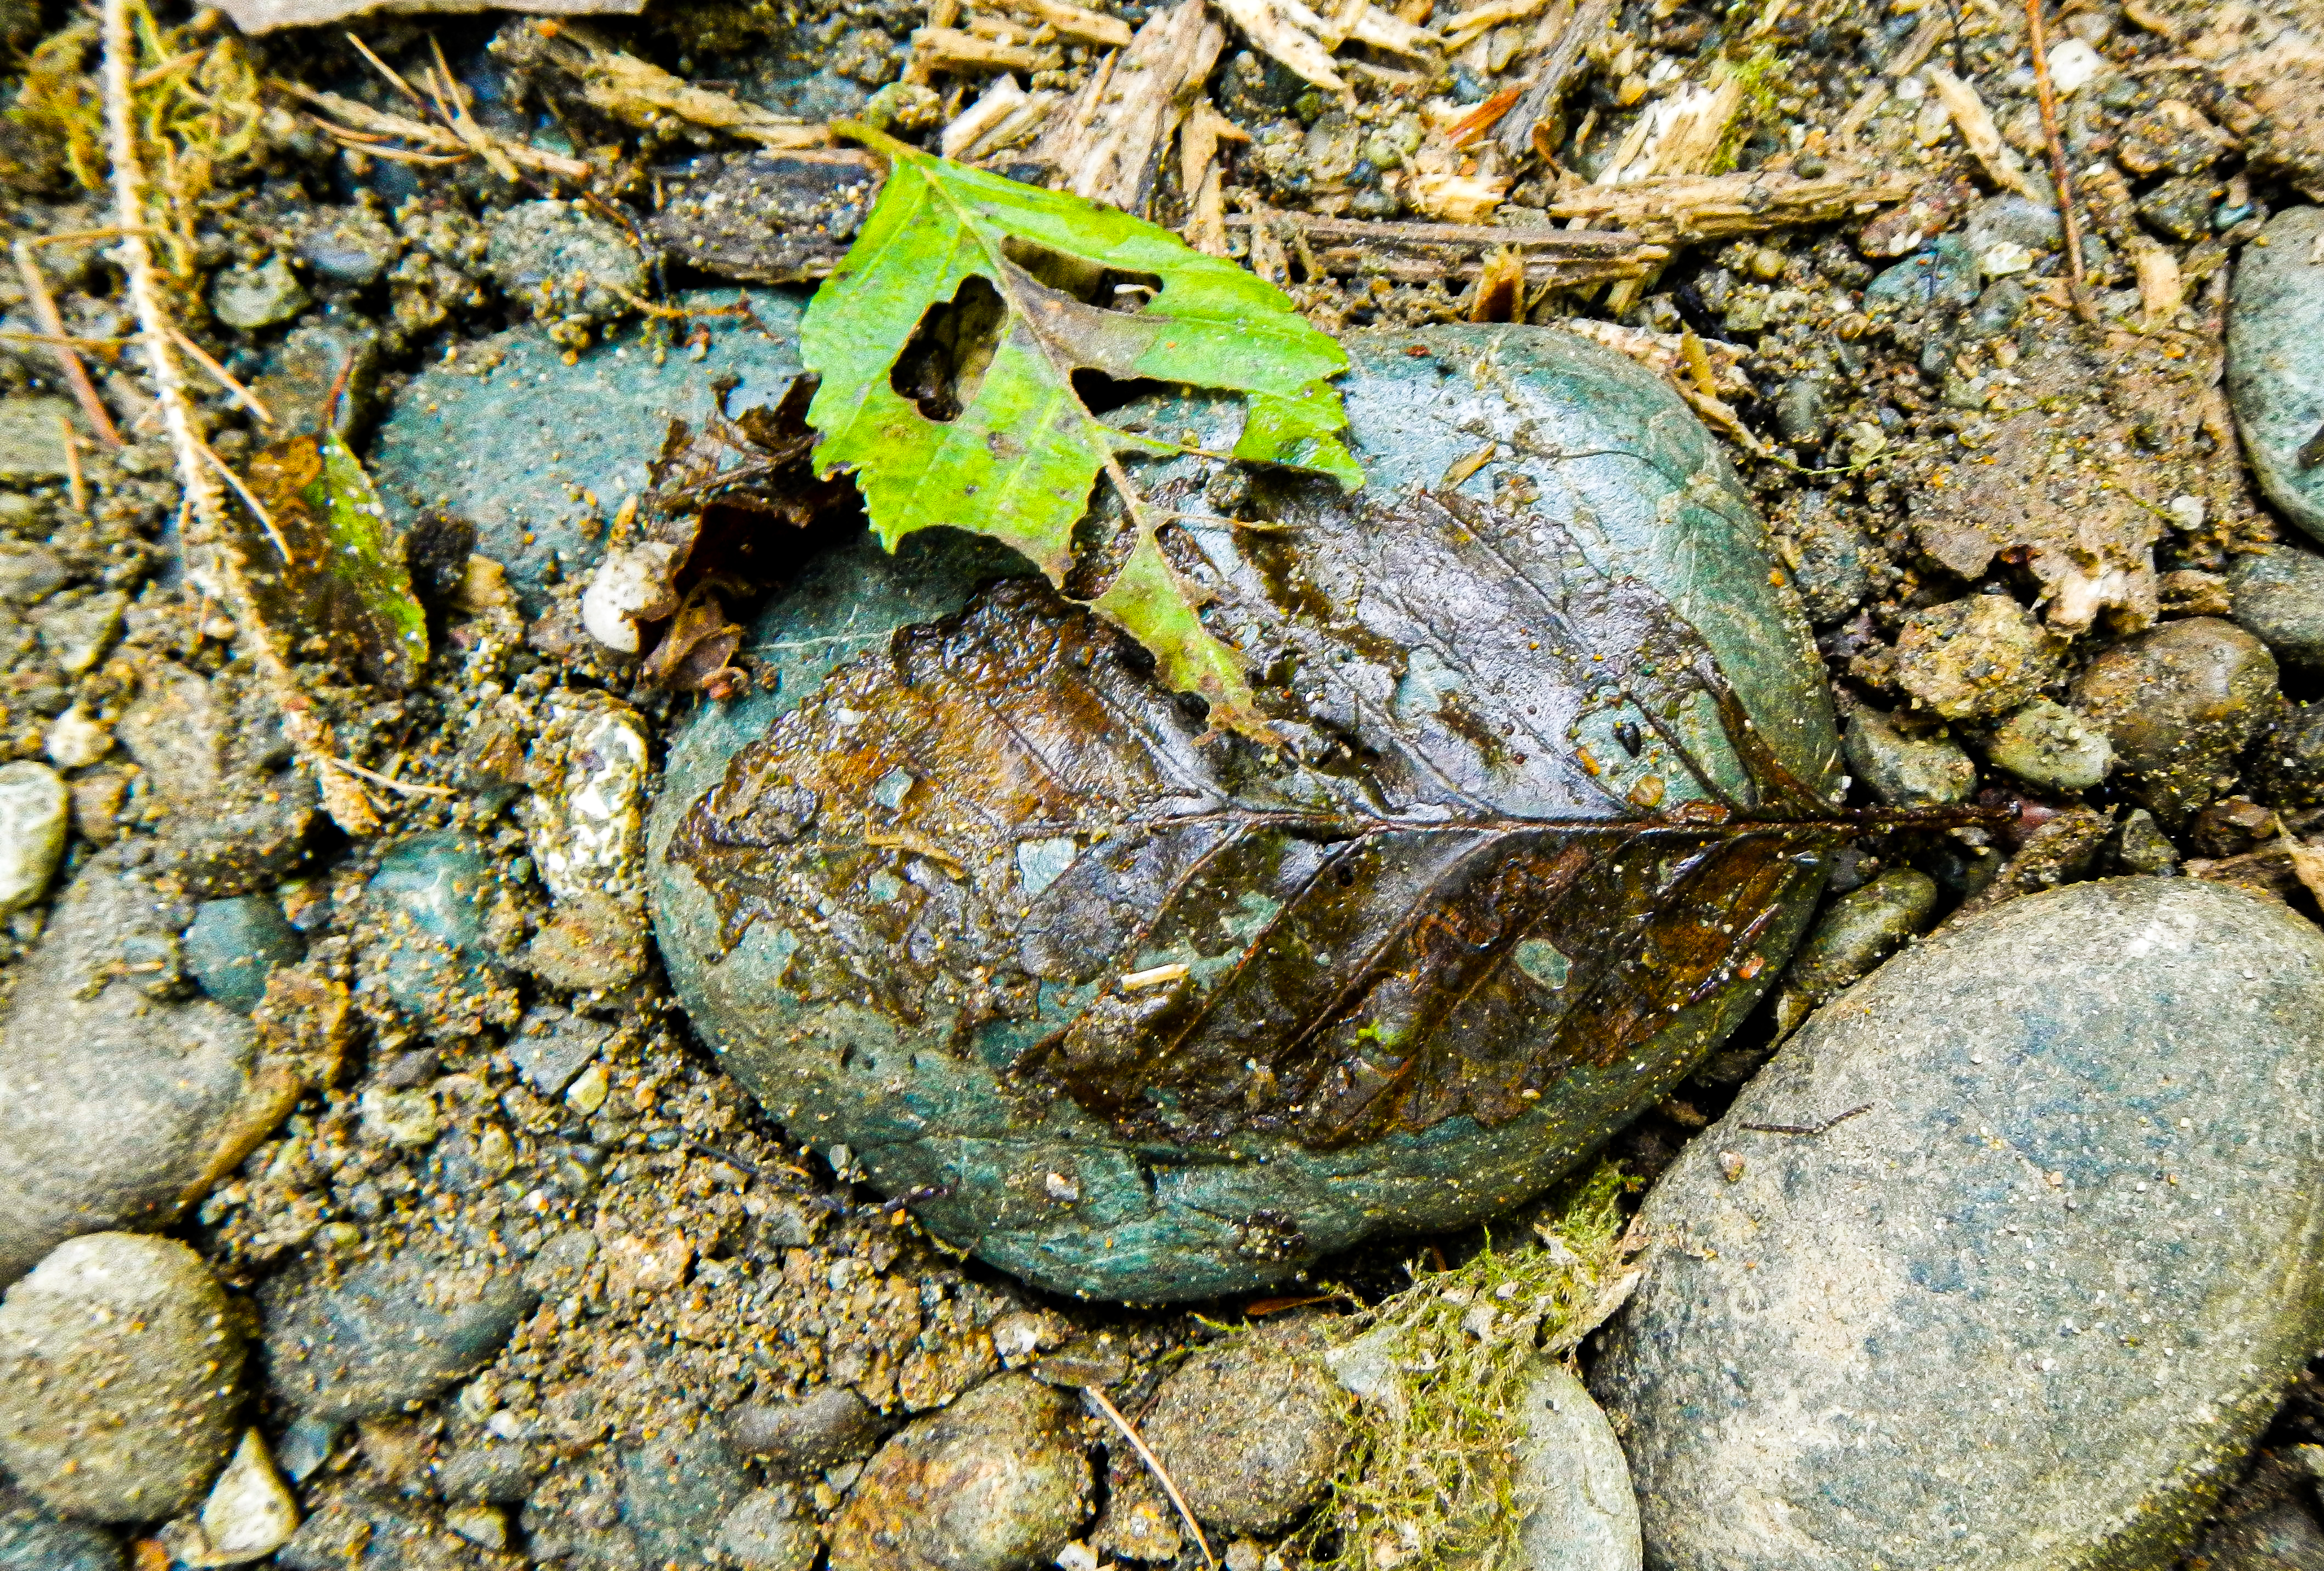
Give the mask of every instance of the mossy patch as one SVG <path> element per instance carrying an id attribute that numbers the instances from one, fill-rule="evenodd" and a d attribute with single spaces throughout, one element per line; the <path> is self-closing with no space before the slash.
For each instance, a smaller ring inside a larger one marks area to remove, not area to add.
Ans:
<path id="1" fill-rule="evenodd" d="M 1485 1246 L 1458 1265 L 1417 1276 L 1413 1286 L 1359 1317 L 1329 1359 L 1337 1373 L 1362 1397 L 1351 1445 L 1327 1504 L 1307 1529 L 1311 1564 L 1352 1571 L 1388 1571 L 1422 1566 L 1487 1568 L 1510 1566 L 1523 1514 L 1514 1497 L 1516 1450 L 1525 1435 L 1517 1401 L 1537 1355 L 1564 1355 L 1618 1303 L 1628 1286 L 1622 1266 L 1628 1254 L 1618 1199 L 1628 1181 L 1610 1162 L 1563 1185 L 1537 1208 L 1536 1243 L 1516 1247 Z"/>

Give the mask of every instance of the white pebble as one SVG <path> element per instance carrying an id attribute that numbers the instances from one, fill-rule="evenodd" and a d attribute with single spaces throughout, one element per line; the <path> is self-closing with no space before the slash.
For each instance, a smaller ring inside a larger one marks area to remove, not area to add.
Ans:
<path id="1" fill-rule="evenodd" d="M 2034 255 L 2030 249 L 2018 243 L 2001 241 L 1989 247 L 1979 258 L 1980 270 L 1987 278 L 1997 278 L 2024 271 L 2032 266 Z"/>
<path id="2" fill-rule="evenodd" d="M 114 742 L 109 728 L 77 706 L 59 717 L 49 729 L 44 740 L 45 752 L 51 762 L 60 769 L 74 769 L 97 762 L 109 751 Z"/>
<path id="3" fill-rule="evenodd" d="M 665 543 L 651 542 L 609 554 L 599 566 L 582 599 L 582 619 L 586 630 L 602 645 L 622 653 L 635 654 L 641 645 L 636 618 L 652 619 L 675 613 L 677 602 L 670 580 L 670 563 L 677 548 Z"/>
<path id="4" fill-rule="evenodd" d="M 256 1429 L 246 1430 L 238 1447 L 201 1510 L 199 1521 L 208 1553 L 188 1564 L 201 1566 L 219 1566 L 244 1563 L 268 1556 L 288 1540 L 299 1524 L 298 1506 L 279 1475 Z"/>
<path id="5" fill-rule="evenodd" d="M 2048 50 L 2048 66 L 2054 88 L 2059 94 L 2070 96 L 2107 69 L 2107 62 L 2091 45 L 2079 39 L 2069 39 Z"/>
<path id="6" fill-rule="evenodd" d="M 69 809 L 69 793 L 60 778 L 48 766 L 21 760 L 0 767 L 0 913 L 13 913 L 33 903 L 46 891 L 65 845 Z"/>

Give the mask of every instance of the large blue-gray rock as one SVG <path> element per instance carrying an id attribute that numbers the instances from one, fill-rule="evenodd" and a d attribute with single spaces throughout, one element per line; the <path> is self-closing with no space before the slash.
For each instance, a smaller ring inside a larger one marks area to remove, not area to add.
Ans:
<path id="1" fill-rule="evenodd" d="M 2289 1382 L 2324 1341 L 2324 933 L 2274 898 L 2197 879 L 2123 878 L 2026 896 L 1910 949 L 1823 1008 L 1659 1181 L 1639 1219 L 1651 1239 L 1645 1280 L 1593 1373 L 1597 1394 L 1624 1428 L 1651 1565 L 1672 1571 L 1925 1571 L 1973 1565 L 1987 1571 L 2143 1571 L 2174 1565 Z M 1772 1133 L 1748 1125 L 1809 1127 L 1863 1107 L 1819 1135 Z"/>
<path id="2" fill-rule="evenodd" d="M 539 1300 L 515 1267 L 445 1258 L 419 1245 L 358 1266 L 335 1286 L 311 1281 L 291 1284 L 269 1309 L 264 1350 L 269 1383 L 277 1398 L 301 1413 L 328 1420 L 350 1420 L 395 1412 L 406 1403 L 433 1397 L 494 1355 Z"/>
<path id="3" fill-rule="evenodd" d="M 745 701 L 706 710 L 674 745 L 650 834 L 659 947 L 696 1027 L 798 1139 L 842 1144 L 941 1236 L 1047 1288 L 1139 1300 L 1196 1298 L 1283 1281 L 1370 1233 L 1458 1226 L 1536 1192 L 1687 1073 L 1780 969 L 1819 886 L 1825 831 L 1717 825 L 1716 795 L 1774 817 L 1809 813 L 1836 776 L 1837 741 L 1804 619 L 1771 574 L 1764 531 L 1713 440 L 1658 379 L 1572 335 L 1524 328 L 1443 327 L 1356 336 L 1344 390 L 1368 488 L 1347 500 L 1324 481 L 1179 458 L 1139 472 L 1209 564 L 1213 621 L 1250 660 L 1283 749 L 1209 735 L 1199 709 L 1158 688 L 1139 652 L 983 543 L 938 529 L 888 557 L 861 537 L 803 565 L 755 626 L 745 655 L 778 679 Z M 1111 417 L 1214 452 L 1233 445 L 1239 402 L 1179 398 Z"/>
<path id="4" fill-rule="evenodd" d="M 2239 253 L 2227 324 L 2227 387 L 2248 460 L 2263 492 L 2284 517 L 2316 537 L 2324 537 L 2324 464 L 2313 456 L 2319 434 L 2324 432 L 2324 207 L 2298 207 L 2276 215 L 2262 232 L 2266 243 L 2246 245 Z"/>
<path id="5" fill-rule="evenodd" d="M 680 302 L 692 310 L 712 310 L 746 300 L 752 316 L 713 315 L 695 318 L 711 335 L 705 354 L 652 342 L 669 335 L 661 324 L 628 327 L 565 363 L 568 352 L 537 324 L 508 329 L 423 371 L 403 390 L 375 438 L 369 463 L 391 517 L 399 528 L 409 528 L 427 512 L 440 511 L 475 525 L 477 552 L 501 561 L 528 616 L 540 614 L 556 581 L 582 577 L 601 554 L 605 530 L 625 499 L 642 495 L 673 417 L 699 427 L 715 407 L 715 382 L 735 378 L 727 405 L 730 413 L 778 402 L 802 368 L 796 345 L 799 299 L 779 291 L 720 289 L 687 294 Z"/>

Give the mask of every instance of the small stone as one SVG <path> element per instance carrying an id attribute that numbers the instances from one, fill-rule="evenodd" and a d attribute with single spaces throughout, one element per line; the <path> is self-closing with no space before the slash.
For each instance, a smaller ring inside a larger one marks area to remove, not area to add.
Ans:
<path id="1" fill-rule="evenodd" d="M 330 421 L 342 436 L 350 437 L 367 428 L 374 416 L 380 352 L 378 329 L 360 316 L 333 307 L 320 319 L 292 329 L 274 349 L 253 390 L 276 417 L 272 430 L 286 435 L 316 435 Z"/>
<path id="2" fill-rule="evenodd" d="M 627 313 L 651 285 L 644 255 L 621 228 L 582 205 L 551 198 L 520 204 L 497 213 L 488 225 L 487 268 L 504 292 L 544 319 L 575 317 L 606 320 Z"/>
<path id="3" fill-rule="evenodd" d="M 1843 740 L 1844 755 L 1849 770 L 1884 805 L 1918 807 L 1965 802 L 1976 788 L 1976 766 L 1959 746 L 1941 737 L 1914 737 L 1903 732 L 1889 717 L 1866 707 L 1850 713 Z"/>
<path id="4" fill-rule="evenodd" d="M 275 1469 L 258 1431 L 249 1429 L 203 1505 L 190 1553 L 180 1550 L 178 1557 L 189 1566 L 209 1567 L 240 1564 L 271 1555 L 291 1537 L 300 1521 L 297 1504 Z"/>
<path id="5" fill-rule="evenodd" d="M 281 1304 L 271 1304 L 264 1346 L 270 1385 L 279 1397 L 302 1413 L 339 1420 L 392 1414 L 408 1402 L 430 1399 L 494 1355 L 538 1300 L 515 1272 L 487 1263 L 467 1266 L 438 1259 L 415 1247 L 368 1263 L 351 1272 L 335 1288 L 307 1285 L 289 1291 Z"/>
<path id="6" fill-rule="evenodd" d="M 445 1528 L 468 1542 L 493 1552 L 506 1551 L 510 1543 L 510 1526 L 506 1511 L 497 1505 L 456 1507 L 445 1512 Z"/>
<path id="7" fill-rule="evenodd" d="M 519 1072 L 542 1097 L 561 1095 L 596 1055 L 613 1033 L 613 1025 L 573 1015 L 551 1021 L 536 1013 L 527 1016 L 508 1049 Z"/>
<path id="8" fill-rule="evenodd" d="M 317 817 L 312 780 L 290 767 L 295 753 L 282 735 L 280 707 L 260 684 L 232 672 L 212 679 L 167 661 L 151 660 L 141 667 L 137 696 L 115 725 L 117 738 L 141 770 L 151 808 L 160 809 L 165 831 L 162 862 L 189 894 L 203 898 L 235 896 L 270 887 L 290 873 L 307 852 L 307 836 Z"/>
<path id="9" fill-rule="evenodd" d="M 25 759 L 0 767 L 0 914 L 15 912 L 39 900 L 47 890 L 62 854 L 69 822 L 70 798 L 64 784 L 50 767 Z"/>
<path id="10" fill-rule="evenodd" d="M 0 600 L 17 605 L 33 605 L 63 585 L 70 576 L 69 569 L 57 552 L 43 545 L 14 540 L 0 540 Z M 14 400 L 0 400 L 1 409 Z"/>
<path id="11" fill-rule="evenodd" d="M 263 997 L 269 978 L 277 968 L 296 963 L 304 953 L 304 938 L 284 919 L 279 905 L 271 895 L 249 895 L 200 904 L 182 940 L 186 969 L 212 998 L 242 1014 L 250 1014 Z"/>
<path id="12" fill-rule="evenodd" d="M 1915 934 L 1926 930 L 1939 894 L 1933 879 L 1911 868 L 1894 868 L 1832 902 L 1787 968 L 1773 1005 L 1777 1033 L 1788 1034 L 1815 1008 L 1852 985 Z"/>
<path id="13" fill-rule="evenodd" d="M 244 1343 L 225 1292 L 194 1251 L 172 1240 L 121 1233 L 97 1233 L 62 1244 L 8 1291 L 0 1308 L 0 1461 L 17 1482 L 59 1512 L 104 1521 L 151 1520 L 178 1515 L 200 1500 L 233 1449 Z"/>
<path id="14" fill-rule="evenodd" d="M 75 598 L 74 593 L 53 598 L 31 614 L 43 647 L 68 677 L 84 675 L 97 665 L 119 631 L 128 600 L 126 593 L 114 590 Z"/>
<path id="15" fill-rule="evenodd" d="M 526 1288 L 545 1298 L 565 1298 L 579 1289 L 598 1249 L 595 1236 L 586 1229 L 567 1228 L 551 1235 L 525 1269 L 522 1279 Z"/>
<path id="16" fill-rule="evenodd" d="M 830 1529 L 829 1571 L 1030 1571 L 1053 1560 L 1088 1514 L 1092 1480 L 1076 1414 L 1067 1397 L 1025 1374 L 998 1375 L 968 1392 L 952 1407 L 913 1422 L 887 1443 L 867 1465 L 845 1509 Z"/>
<path id="17" fill-rule="evenodd" d="M 2284 1109 L 2324 1097 L 2314 1023 L 2324 1012 L 2324 934 L 2273 898 L 2191 878 L 2107 879 L 2024 896 L 1913 947 L 1810 1022 L 1744 1089 L 1724 1120 L 1688 1146 L 1649 1193 L 1637 1224 L 1650 1244 L 1638 1294 L 1612 1326 L 1591 1385 L 1625 1433 L 1651 1564 L 1738 1571 L 1928 1571 L 1965 1565 L 2047 1571 L 2101 1564 L 2160 1571 L 2193 1540 L 2217 1487 L 2324 1336 L 2324 1259 L 2310 1211 L 2280 1200 L 2324 1186 L 2324 1152 Z M 1866 1109 L 1812 1138 L 1753 1132 L 1750 1124 L 1812 1124 L 1858 1106 Z M 1718 1171 L 1722 1147 L 1749 1159 L 1739 1181 Z"/>
<path id="18" fill-rule="evenodd" d="M 281 1469 L 292 1482 L 303 1482 L 327 1463 L 346 1429 L 342 1421 L 302 1414 L 287 1427 L 277 1448 L 277 1459 Z"/>
<path id="19" fill-rule="evenodd" d="M 1790 378 L 1778 390 L 1775 408 L 1778 425 L 1785 439 L 1810 446 L 1821 444 L 1827 424 L 1829 401 L 1823 378 L 1811 374 Z"/>
<path id="20" fill-rule="evenodd" d="M 2281 546 L 2268 553 L 2239 558 L 2228 576 L 2233 620 L 2265 643 L 2282 665 L 2304 671 L 2324 668 L 2324 557 L 2307 550 Z"/>
<path id="21" fill-rule="evenodd" d="M 256 267 L 235 267 L 217 273 L 211 285 L 210 300 L 212 314 L 225 326 L 251 333 L 293 318 L 310 303 L 310 298 L 284 258 L 274 254 Z"/>
<path id="22" fill-rule="evenodd" d="M 92 859 L 56 905 L 42 938 L 21 967 L 0 1041 L 0 1283 L 13 1280 L 68 1238 L 110 1228 L 165 1227 L 186 1202 L 240 1160 L 288 1109 L 296 1085 L 261 1068 L 250 1024 L 211 1001 L 152 997 L 143 984 L 170 982 L 177 936 L 164 923 L 160 896 L 111 850 Z"/>
<path id="23" fill-rule="evenodd" d="M 112 748 L 113 740 L 110 728 L 77 705 L 53 721 L 43 740 L 43 749 L 51 763 L 60 769 L 69 770 L 84 767 L 101 759 Z"/>
<path id="24" fill-rule="evenodd" d="M 1625 1453 L 1604 1413 L 1563 1361 L 1540 1357 L 1518 1404 L 1526 1430 L 1518 1447 L 1510 1499 L 1518 1518 L 1519 1567 L 1526 1571 L 1640 1571 L 1643 1553 L 1638 1511 Z"/>
<path id="25" fill-rule="evenodd" d="M 622 1454 L 619 1511 L 650 1566 L 702 1565 L 708 1561 L 724 1520 L 750 1491 L 749 1480 L 729 1454 L 715 1428 L 705 1422 L 688 1430 L 675 1423 L 663 1429 L 646 1444 Z"/>
<path id="26" fill-rule="evenodd" d="M 2164 834 L 2151 813 L 2143 808 L 2134 810 L 2126 818 L 2116 838 L 2113 859 L 2123 872 L 2136 875 L 2163 875 L 2176 869 L 2181 859 L 2179 850 Z"/>
<path id="27" fill-rule="evenodd" d="M 1897 642 L 1897 681 L 1915 701 L 1948 721 L 1999 715 L 2023 703 L 2055 676 L 2064 641 L 2045 630 L 2033 615 L 2006 595 L 1978 594 L 1915 612 L 1908 619 Z"/>
<path id="28" fill-rule="evenodd" d="M 475 836 L 454 831 L 419 835 L 398 842 L 385 852 L 366 888 L 366 900 L 379 914 L 380 941 L 372 947 L 361 986 L 378 990 L 402 1010 L 424 1018 L 483 1008 L 506 983 L 506 969 L 490 938 L 496 907 L 512 898 L 490 850 Z"/>
<path id="29" fill-rule="evenodd" d="M 801 1478 L 842 1463 L 870 1455 L 878 1444 L 881 1430 L 876 1414 L 853 1389 L 843 1385 L 825 1383 L 791 1401 L 749 1401 L 737 1406 L 729 1416 L 729 1434 L 735 1451 L 761 1459 L 776 1474 Z"/>
<path id="30" fill-rule="evenodd" d="M 2013 277 L 2004 277 L 1992 283 L 1982 293 L 1968 319 L 1970 329 L 1978 336 L 1988 338 L 2008 332 L 2014 328 L 2030 305 L 2030 297 L 2023 285 Z"/>
<path id="31" fill-rule="evenodd" d="M 1199 1520 L 1229 1532 L 1270 1533 L 1286 1527 L 1320 1498 L 1352 1433 L 1350 1399 L 1321 1360 L 1322 1338 L 1305 1323 L 1252 1329 L 1192 1355 L 1163 1381 L 1140 1426 L 1146 1440 Z"/>
<path id="32" fill-rule="evenodd" d="M 2139 798 L 2166 823 L 2175 823 L 2207 804 L 2232 784 L 2236 757 L 2268 725 L 2279 705 L 2276 663 L 2260 640 L 2228 621 L 2209 618 L 2190 618 L 2162 624 L 2118 642 L 2094 659 L 2072 685 L 2073 708 L 2107 734 L 2122 769 L 2137 778 Z"/>
<path id="33" fill-rule="evenodd" d="M 2262 231 L 2266 243 L 2246 245 L 2239 253 L 2227 318 L 2226 385 L 2248 461 L 2263 492 L 2285 517 L 2312 535 L 2324 538 L 2324 464 L 2302 463 L 2301 455 L 2324 427 L 2324 257 L 2317 250 L 2324 236 L 2324 207 L 2300 205 L 2278 213 Z"/>
<path id="34" fill-rule="evenodd" d="M 433 1093 L 424 1089 L 400 1092 L 375 1087 L 364 1089 L 358 1100 L 361 1133 L 364 1140 L 403 1150 L 418 1150 L 432 1144 L 441 1132 L 442 1121 Z"/>
<path id="35" fill-rule="evenodd" d="M 2113 748 L 2104 733 L 2080 715 L 2050 699 L 2035 697 L 2003 720 L 1985 744 L 1987 762 L 2035 786 L 2063 792 L 2087 791 L 2101 783 L 2114 765 Z"/>
<path id="36" fill-rule="evenodd" d="M 2281 808 L 2300 808 L 2324 804 L 2324 702 L 2285 705 L 2255 749 L 2255 783 L 2262 800 Z"/>
<path id="37" fill-rule="evenodd" d="M 0 1482 L 0 1564 L 14 1571 L 126 1571 L 127 1563 L 120 1542 L 107 1530 L 88 1523 L 68 1520 L 46 1510 L 28 1495 Z"/>
<path id="38" fill-rule="evenodd" d="M 54 396 L 23 397 L 0 398 L 0 481 L 19 484 L 64 478 L 70 471 L 66 445 L 69 436 L 87 441 L 81 428 L 83 418 L 73 400 Z"/>
<path id="39" fill-rule="evenodd" d="M 1860 532 L 1830 508 L 1820 493 L 1811 493 L 1789 535 L 1776 544 L 1812 626 L 1824 627 L 1844 620 L 1870 593 L 1870 581 L 1864 556 L 1864 541 Z"/>
<path id="40" fill-rule="evenodd" d="M 566 1092 L 565 1100 L 584 1116 L 593 1115 L 604 1105 L 609 1092 L 609 1081 L 603 1064 L 592 1063 L 576 1078 Z"/>
<path id="41" fill-rule="evenodd" d="M 456 1503 L 512 1505 L 523 1502 L 541 1471 L 524 1447 L 487 1438 L 465 1444 L 439 1467 L 436 1485 L 446 1499 Z"/>
<path id="42" fill-rule="evenodd" d="M 351 207 L 343 209 L 316 208 L 317 224 L 301 237 L 297 248 L 301 260 L 323 280 L 352 289 L 367 288 L 380 280 L 401 249 L 396 234 L 384 221 L 365 208 Z"/>

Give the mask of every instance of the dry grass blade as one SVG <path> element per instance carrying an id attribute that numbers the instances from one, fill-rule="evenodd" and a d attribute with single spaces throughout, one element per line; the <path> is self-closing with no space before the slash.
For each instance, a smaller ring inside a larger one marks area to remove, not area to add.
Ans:
<path id="1" fill-rule="evenodd" d="M 536 19 L 528 26 L 512 30 L 505 41 L 510 63 L 549 65 L 575 77 L 587 103 L 629 125 L 645 130 L 665 115 L 781 152 L 828 145 L 825 127 L 779 115 L 727 94 L 699 87 L 657 66 L 604 43 L 580 27 Z"/>
<path id="2" fill-rule="evenodd" d="M 1997 186 L 2030 197 L 2036 195 L 2015 151 L 2004 141 L 1990 113 L 1973 86 L 1940 67 L 1931 67 L 1925 74 L 1931 88 L 1946 109 L 1964 142 Z"/>
<path id="3" fill-rule="evenodd" d="M 2043 0 L 2025 0 L 2030 50 L 2043 133 L 2049 155 L 2067 255 L 2070 299 L 2077 314 L 2092 326 L 2102 325 L 2089 295 L 2071 173 L 2059 121 L 2056 88 L 2050 72 L 2043 13 Z"/>
<path id="4" fill-rule="evenodd" d="M 1165 1492 L 1194 1536 L 1206 1566 L 1215 1568 L 1218 1564 L 1196 1520 L 1172 1478 L 1123 1414 L 1094 1386 L 1082 1387 L 1084 1395 L 1114 1424 Z"/>
<path id="5" fill-rule="evenodd" d="M 240 403 L 247 409 L 263 424 L 272 425 L 274 420 L 268 407 L 217 362 L 180 329 L 171 323 L 170 329 L 174 342 L 193 359 Z"/>
<path id="6" fill-rule="evenodd" d="M 324 112 L 311 118 L 337 141 L 376 157 L 412 164 L 457 163 L 470 157 L 483 157 L 496 173 L 514 184 L 519 167 L 577 181 L 586 181 L 595 172 L 587 163 L 488 132 L 472 118 L 465 96 L 446 68 L 439 82 L 432 69 L 428 79 L 436 96 L 431 102 L 351 32 L 344 35 L 380 76 L 420 110 L 436 115 L 444 124 L 415 120 L 294 82 L 277 79 L 274 86 Z M 384 145 L 392 141 L 412 144 L 405 147 Z"/>
<path id="7" fill-rule="evenodd" d="M 1665 243 L 1720 239 L 1822 222 L 1864 213 L 1910 196 L 1915 181 L 1910 173 L 1851 165 L 1831 167 L 1823 176 L 1805 177 L 1781 171 L 1753 171 L 1715 176 L 1665 176 L 1619 185 L 1565 185 L 1555 192 L 1547 208 L 1551 217 L 1633 232 L 1638 239 Z"/>
<path id="8" fill-rule="evenodd" d="M 76 351 L 28 242 L 19 238 L 13 246 L 15 263 L 36 322 L 75 399 L 96 434 L 109 446 L 119 448 L 124 443 Z"/>

